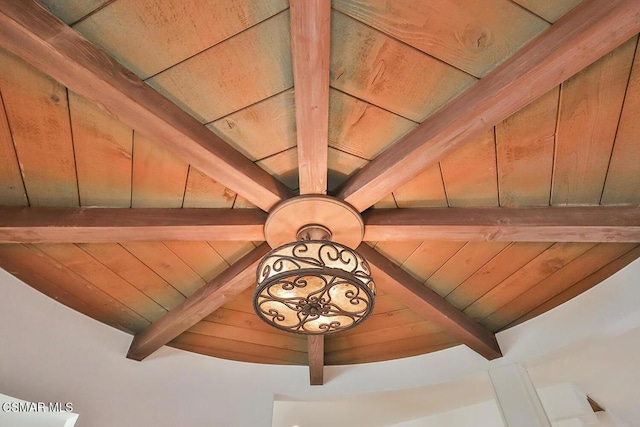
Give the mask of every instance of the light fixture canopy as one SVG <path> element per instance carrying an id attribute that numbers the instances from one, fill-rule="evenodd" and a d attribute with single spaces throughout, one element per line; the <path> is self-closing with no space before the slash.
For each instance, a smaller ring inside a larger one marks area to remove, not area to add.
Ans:
<path id="1" fill-rule="evenodd" d="M 331 238 L 331 233 L 325 226 L 310 225 L 300 228 L 297 238 L 308 239 L 282 245 L 267 254 L 260 263 L 257 270 L 257 286 L 254 298 L 254 308 L 259 317 L 272 326 L 290 332 L 304 334 L 323 334 L 336 332 L 348 329 L 362 322 L 373 311 L 375 292 L 375 287 L 367 261 L 356 251 L 342 244 L 323 239 Z"/>

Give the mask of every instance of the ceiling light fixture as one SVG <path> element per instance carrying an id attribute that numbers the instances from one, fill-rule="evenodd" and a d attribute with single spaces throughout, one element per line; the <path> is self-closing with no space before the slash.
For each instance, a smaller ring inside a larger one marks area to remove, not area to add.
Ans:
<path id="1" fill-rule="evenodd" d="M 308 223 L 297 229 L 296 241 L 279 245 L 262 259 L 257 269 L 257 287 L 254 296 L 254 308 L 259 317 L 276 328 L 290 332 L 304 334 L 323 334 L 341 331 L 356 326 L 371 314 L 374 305 L 375 287 L 367 261 L 357 252 L 344 244 L 332 240 L 333 235 L 328 227 L 315 223 Z M 274 215 L 273 211 L 264 230 L 269 242 L 269 230 L 280 229 L 275 224 L 288 215 L 282 211 L 292 212 L 303 206 L 310 208 L 319 203 L 330 210 L 339 209 L 339 216 L 345 215 L 342 202 L 337 209 L 332 199 L 324 196 L 301 197 L 302 205 L 295 201 L 276 208 L 275 221 L 269 221 Z M 297 216 L 297 221 L 301 220 L 300 216 L 317 220 L 318 213 L 304 209 L 308 213 Z M 349 222 L 354 210 L 347 206 Z M 361 220 L 356 211 L 357 218 Z"/>

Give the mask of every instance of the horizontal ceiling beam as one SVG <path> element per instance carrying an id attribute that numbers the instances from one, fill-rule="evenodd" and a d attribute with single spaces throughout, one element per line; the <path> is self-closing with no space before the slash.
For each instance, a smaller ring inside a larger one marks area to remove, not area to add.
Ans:
<path id="1" fill-rule="evenodd" d="M 382 153 L 347 180 L 339 190 L 337 196 L 362 211 L 369 207 L 457 149 L 513 114 L 640 32 L 640 0 L 585 0 L 566 15 L 466 91 L 421 124 Z"/>
<path id="2" fill-rule="evenodd" d="M 324 381 L 323 371 L 324 369 L 324 335 L 309 335 L 307 339 L 308 347 L 308 360 L 310 376 L 310 385 L 323 385 Z"/>
<path id="3" fill-rule="evenodd" d="M 365 225 L 364 241 L 446 240 L 471 241 L 578 242 L 640 242 L 640 208 L 633 206 L 593 206 L 591 207 L 546 207 L 524 208 L 435 208 L 393 209 L 372 209 L 362 214 Z"/>
<path id="4" fill-rule="evenodd" d="M 142 331 L 135 335 L 128 352 L 127 358 L 140 361 L 171 341 L 203 319 L 224 304 L 236 298 L 239 294 L 250 286 L 255 285 L 256 269 L 260 259 L 271 249 L 267 244 L 263 243 L 232 265 L 211 281 L 191 295 L 165 315 Z"/>
<path id="5" fill-rule="evenodd" d="M 293 0 L 290 2 L 292 57 L 295 92 L 296 129 L 297 137 L 299 182 L 300 194 L 327 194 L 328 137 L 329 113 L 329 64 L 331 0 Z"/>
<path id="6" fill-rule="evenodd" d="M 264 241 L 264 224 L 267 214 L 257 209 L 174 209 L 152 208 L 15 208 L 0 207 L 0 243 L 100 243 L 134 241 Z"/>
<path id="7" fill-rule="evenodd" d="M 361 244 L 357 250 L 370 264 L 375 282 L 389 294 L 394 296 L 414 312 L 438 326 L 444 331 L 484 357 L 490 360 L 502 357 L 502 354 L 494 334 L 459 310 L 442 297 L 396 265 L 387 258 L 366 244 Z"/>
<path id="8" fill-rule="evenodd" d="M 0 0 L 0 46 L 21 58 L 76 93 L 96 103 L 137 131 L 149 137 L 177 156 L 266 211 L 278 202 L 293 195 L 288 188 L 217 136 L 194 118 L 157 92 L 133 74 L 50 13 L 35 0 L 14 1 L 10 0 Z"/>

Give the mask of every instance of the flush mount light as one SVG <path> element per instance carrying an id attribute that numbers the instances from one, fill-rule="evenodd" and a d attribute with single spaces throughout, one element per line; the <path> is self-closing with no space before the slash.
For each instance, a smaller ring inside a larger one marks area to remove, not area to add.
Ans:
<path id="1" fill-rule="evenodd" d="M 291 237 L 291 228 L 299 226 L 301 221 L 310 221 L 298 228 L 295 240 L 279 245 L 262 259 L 257 270 L 257 286 L 254 298 L 254 307 L 259 317 L 272 326 L 290 332 L 305 334 L 323 334 L 341 331 L 356 326 L 371 314 L 374 305 L 375 287 L 367 261 L 356 251 L 342 242 L 335 241 L 335 237 L 349 234 L 347 230 L 359 229 L 359 238 L 348 237 L 348 241 L 353 247 L 360 243 L 363 227 L 359 213 L 345 204 L 325 196 L 302 196 L 277 207 L 270 215 L 265 227 L 265 234 L 269 243 L 278 242 Z M 338 232 L 334 234 L 326 224 L 332 222 Z"/>

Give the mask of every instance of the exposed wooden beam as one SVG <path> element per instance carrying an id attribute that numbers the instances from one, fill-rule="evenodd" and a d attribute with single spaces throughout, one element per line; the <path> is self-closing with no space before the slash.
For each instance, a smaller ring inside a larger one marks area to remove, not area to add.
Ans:
<path id="1" fill-rule="evenodd" d="M 327 186 L 328 136 L 329 84 L 329 64 L 331 0 L 290 0 L 292 52 L 295 95 L 299 182 L 300 194 L 326 194 Z"/>
<path id="2" fill-rule="evenodd" d="M 374 279 L 386 292 L 395 296 L 405 305 L 426 319 L 431 321 L 464 344 L 489 360 L 502 357 L 502 354 L 494 334 L 456 308 L 442 297 L 397 266 L 384 256 L 366 244 L 361 244 L 357 249 L 367 260 L 371 266 Z"/>
<path id="3" fill-rule="evenodd" d="M 93 45 L 72 29 L 52 15 L 35 0 L 14 1 L 10 0 L 0 0 L 0 46 L 21 58 L 75 92 L 97 103 L 129 126 L 151 138 L 188 163 L 239 194 L 266 211 L 279 201 L 292 195 L 290 190 L 280 182 L 229 145 L 184 111 L 150 87 L 128 70 Z"/>
<path id="4" fill-rule="evenodd" d="M 488 241 L 569 242 L 640 242 L 640 207 L 630 206 L 594 206 L 592 207 L 547 207 L 525 208 L 454 208 L 372 209 L 362 214 L 365 225 L 364 241 L 445 240 L 472 241 Z"/>
<path id="5" fill-rule="evenodd" d="M 323 375 L 324 363 L 324 335 L 310 335 L 307 340 L 308 344 L 308 354 L 310 378 L 310 385 L 323 385 L 324 381 Z"/>
<path id="6" fill-rule="evenodd" d="M 260 260 L 271 248 L 264 242 L 232 265 L 211 281 L 186 299 L 161 318 L 136 335 L 133 340 L 128 352 L 127 358 L 140 361 L 174 339 L 210 314 L 225 303 L 232 300 L 248 287 L 255 283 L 256 267 Z"/>
<path id="7" fill-rule="evenodd" d="M 337 195 L 361 211 L 369 207 L 449 154 L 527 105 L 635 35 L 640 31 L 640 2 L 636 0 L 585 0 L 566 15 L 469 89 L 401 139 L 351 177 L 339 190 Z"/>
<path id="8" fill-rule="evenodd" d="M 174 209 L 152 208 L 15 208 L 0 207 L 0 243 L 96 243 L 134 241 L 264 241 L 263 229 L 267 214 L 257 209 Z"/>

